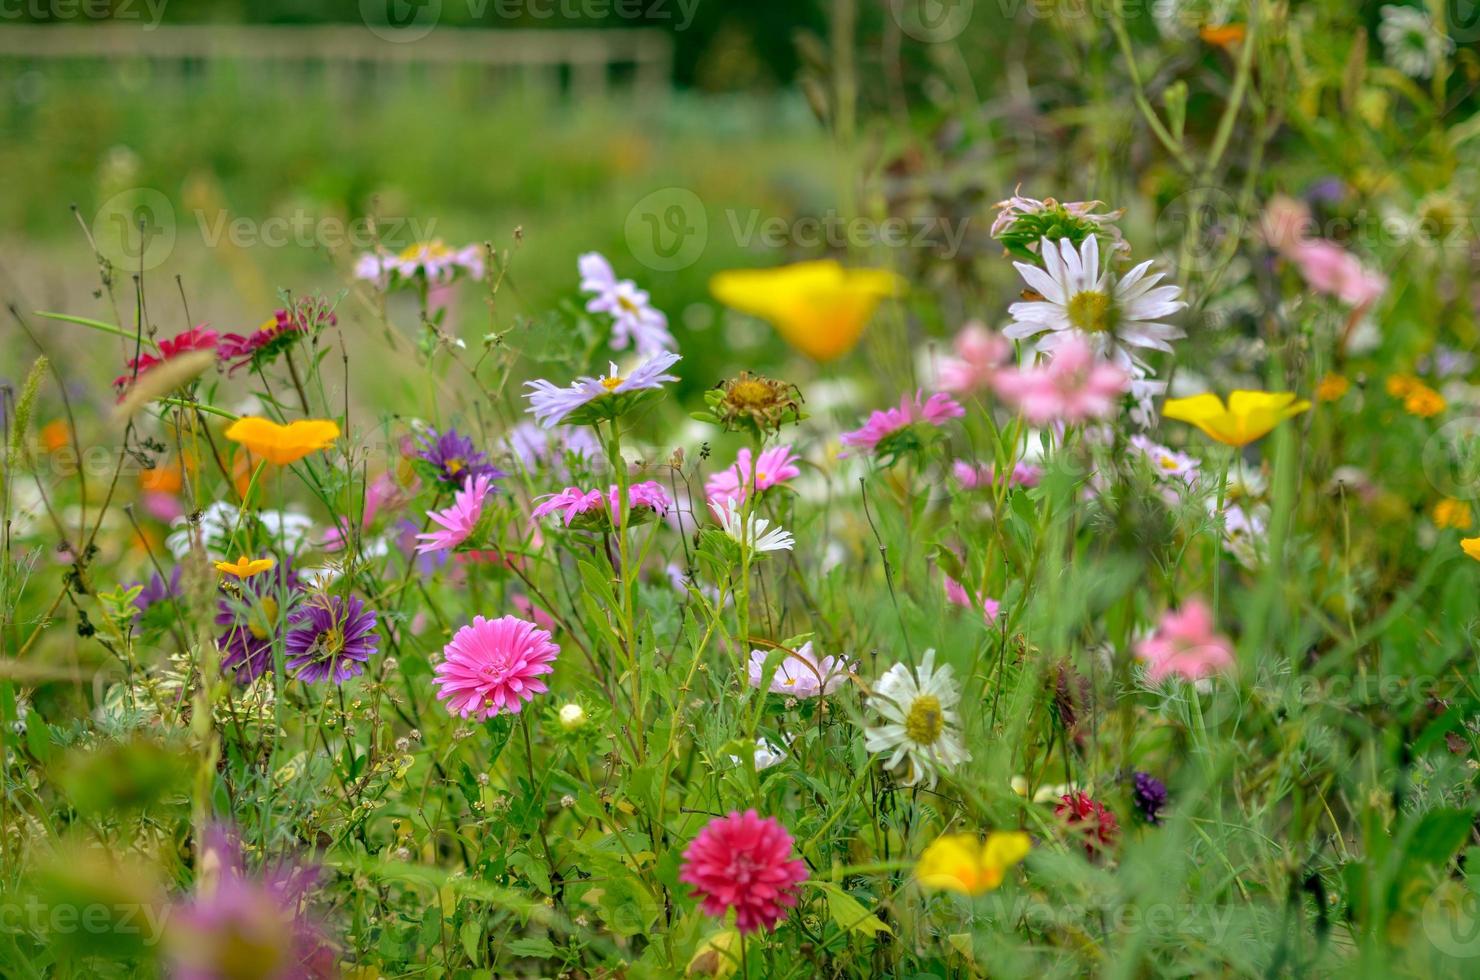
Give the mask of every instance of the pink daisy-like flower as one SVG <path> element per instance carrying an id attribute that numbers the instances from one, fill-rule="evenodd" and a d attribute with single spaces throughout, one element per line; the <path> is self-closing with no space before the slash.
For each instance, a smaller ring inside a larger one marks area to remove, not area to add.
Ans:
<path id="1" fill-rule="evenodd" d="M 754 466 L 754 486 L 761 492 L 800 475 L 800 470 L 795 464 L 798 458 L 793 454 L 790 446 L 780 446 L 762 451 L 753 464 L 751 451 L 746 447 L 738 451 L 736 463 L 727 469 L 714 474 L 706 481 L 705 494 L 709 502 L 723 501 L 732 497 L 742 503 L 752 482 L 752 465 Z"/>
<path id="2" fill-rule="evenodd" d="M 1335 297 L 1343 303 L 1358 308 L 1369 306 L 1379 298 L 1387 288 L 1388 280 L 1380 273 L 1366 269 L 1358 258 L 1337 243 L 1324 239 L 1312 239 L 1299 242 L 1289 249 L 1288 255 L 1312 289 Z"/>
<path id="3" fill-rule="evenodd" d="M 961 327 L 954 340 L 955 356 L 943 359 L 938 368 L 939 386 L 947 392 L 964 393 L 987 387 L 997 371 L 1012 352 L 1012 344 L 1005 338 L 989 330 L 980 323 L 973 321 Z"/>
<path id="4" fill-rule="evenodd" d="M 1076 337 L 1071 337 L 1058 345 L 1048 366 L 1018 369 L 999 373 L 993 382 L 999 397 L 1015 406 L 1031 424 L 1042 425 L 1052 421 L 1071 423 L 1109 416 L 1115 409 L 1117 397 L 1129 389 L 1129 374 L 1113 363 L 1097 360 L 1090 345 Z"/>
<path id="5" fill-rule="evenodd" d="M 1215 631 L 1212 612 L 1201 599 L 1191 599 L 1176 611 L 1167 611 L 1153 636 L 1137 644 L 1135 653 L 1148 663 L 1147 676 L 1154 683 L 1174 674 L 1193 682 L 1214 673 L 1230 669 L 1234 664 L 1234 650 L 1230 640 Z"/>
<path id="6" fill-rule="evenodd" d="M 416 546 L 417 554 L 435 551 L 449 551 L 461 544 L 472 534 L 482 516 L 484 502 L 491 489 L 491 479 L 485 475 L 476 478 L 454 493 L 453 505 L 441 511 L 431 511 L 426 515 L 442 528 L 415 535 L 422 543 Z"/>
<path id="7" fill-rule="evenodd" d="M 158 344 L 158 356 L 148 353 L 142 353 L 137 357 L 124 361 L 128 372 L 115 379 L 114 386 L 119 392 L 121 402 L 136 375 L 141 375 L 152 368 L 187 353 L 214 350 L 219 340 L 217 332 L 198 325 Z"/>
<path id="8" fill-rule="evenodd" d="M 736 910 L 736 928 L 743 933 L 773 928 L 797 902 L 797 885 L 809 876 L 804 861 L 792 859 L 793 838 L 775 818 L 760 818 L 753 809 L 711 820 L 686 849 L 679 880 L 694 886 L 693 897 L 701 899 L 704 913 L 721 918 L 730 907 Z"/>
<path id="9" fill-rule="evenodd" d="M 552 662 L 559 653 L 559 646 L 552 641 L 550 632 L 511 615 L 490 621 L 478 615 L 469 626 L 461 627 L 444 649 L 444 659 L 434 670 L 438 699 L 446 701 L 448 710 L 463 717 L 486 719 L 504 711 L 519 713 L 524 703 L 549 689 L 540 676 L 553 673 Z"/>
<path id="10" fill-rule="evenodd" d="M 794 651 L 788 651 L 776 666 L 768 688 L 770 692 L 805 699 L 832 694 L 845 683 L 857 667 L 845 657 L 837 656 L 816 657 L 811 640 L 807 641 Z M 768 651 L 752 650 L 748 666 L 748 679 L 750 686 L 759 688 L 763 683 Z"/>
<path id="11" fill-rule="evenodd" d="M 532 518 L 537 521 L 551 514 L 560 514 L 566 527 L 576 523 L 580 526 L 601 525 L 608 519 L 614 523 L 618 518 L 620 505 L 619 487 L 613 483 L 605 494 L 595 489 L 587 491 L 573 486 L 543 498 L 532 511 Z M 629 520 L 643 519 L 652 514 L 663 514 L 672 507 L 672 501 L 665 489 L 655 481 L 644 481 L 628 486 Z"/>
<path id="12" fill-rule="evenodd" d="M 974 599 L 961 583 L 947 575 L 943 577 L 945 593 L 949 603 L 967 608 L 976 608 L 982 611 L 985 622 L 989 624 L 995 622 L 1000 610 L 1000 602 L 990 597 L 980 594 Z"/>
<path id="13" fill-rule="evenodd" d="M 995 467 L 991 464 L 973 464 L 958 460 L 952 463 L 953 475 L 962 488 L 968 490 L 994 486 L 998 483 Z M 1037 487 L 1043 473 L 1040 467 L 1020 461 L 1015 464 L 1007 479 L 1008 485 L 1012 487 Z"/>
<path id="14" fill-rule="evenodd" d="M 862 428 L 842 434 L 840 441 L 850 450 L 860 450 L 866 454 L 891 455 L 891 438 L 919 421 L 935 427 L 943 426 L 948 419 L 964 417 L 965 409 L 948 394 L 936 393 L 925 399 L 923 392 L 918 391 L 912 396 L 907 393 L 901 397 L 899 406 L 872 412 Z M 841 453 L 846 456 L 852 453 Z"/>

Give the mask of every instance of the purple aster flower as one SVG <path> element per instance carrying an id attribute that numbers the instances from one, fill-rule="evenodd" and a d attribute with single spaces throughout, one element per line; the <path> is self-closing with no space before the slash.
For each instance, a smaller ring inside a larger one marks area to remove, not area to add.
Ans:
<path id="1" fill-rule="evenodd" d="M 290 619 L 292 626 L 285 641 L 286 665 L 304 682 L 315 682 L 331 678 L 338 684 L 363 672 L 363 665 L 377 649 L 380 636 L 375 631 L 377 617 L 375 612 L 365 608 L 360 598 L 321 594 L 311 597 Z"/>
<path id="2" fill-rule="evenodd" d="M 529 411 L 547 429 L 565 421 L 582 424 L 615 417 L 628 407 L 628 401 L 615 397 L 624 394 L 661 389 L 663 383 L 679 380 L 666 372 L 682 358 L 677 353 L 663 352 L 645 361 L 624 376 L 620 375 L 616 363 L 610 364 L 610 374 L 603 377 L 582 376 L 569 386 L 561 389 L 547 380 L 526 381 L 526 387 L 532 389 L 526 396 L 530 403 Z"/>
<path id="3" fill-rule="evenodd" d="M 134 604 L 138 612 L 135 618 L 136 627 L 151 621 L 155 618 L 149 616 L 150 610 L 154 607 L 166 602 L 173 602 L 181 597 L 181 567 L 177 565 L 173 570 L 167 583 L 157 572 L 152 574 L 148 582 L 134 600 Z"/>
<path id="4" fill-rule="evenodd" d="M 239 842 L 224 828 L 214 825 L 207 830 L 197 861 L 197 882 L 195 895 L 171 908 L 165 940 L 171 963 L 170 975 L 181 980 L 207 980 L 240 974 L 247 963 L 253 976 L 280 978 L 314 978 L 336 976 L 334 951 L 321 927 L 307 912 L 307 899 L 319 880 L 317 870 L 283 862 L 251 875 L 246 872 Z"/>
<path id="5" fill-rule="evenodd" d="M 1147 823 L 1157 826 L 1161 821 L 1161 812 L 1167 801 L 1167 790 L 1165 784 L 1146 772 L 1134 772 L 1133 777 L 1133 802 L 1138 812 Z"/>
<path id="6" fill-rule="evenodd" d="M 430 429 L 420 439 L 413 457 L 429 465 L 435 479 L 451 487 L 461 487 L 471 478 L 486 476 L 491 480 L 502 479 L 507 475 L 491 464 L 484 453 L 476 448 L 472 438 L 460 434 L 453 428 L 439 434 L 436 429 Z"/>
<path id="7" fill-rule="evenodd" d="M 301 581 L 285 560 L 269 571 L 244 580 L 233 580 L 232 591 L 223 590 L 215 622 L 224 629 L 217 642 L 222 655 L 221 665 L 223 672 L 234 672 L 237 683 L 248 684 L 273 668 L 273 643 L 279 634 L 284 612 L 296 596 Z"/>

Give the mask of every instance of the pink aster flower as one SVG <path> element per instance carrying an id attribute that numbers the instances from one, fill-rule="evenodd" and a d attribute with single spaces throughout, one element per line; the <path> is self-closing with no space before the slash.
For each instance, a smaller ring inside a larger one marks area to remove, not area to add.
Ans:
<path id="1" fill-rule="evenodd" d="M 1123 369 L 1107 361 L 1098 361 L 1088 343 L 1076 337 L 1070 337 L 1059 345 L 1048 365 L 1000 372 L 995 378 L 994 385 L 1000 398 L 1016 406 L 1031 424 L 1042 425 L 1052 421 L 1071 423 L 1110 416 L 1115 408 L 1116 398 L 1128 389 L 1130 378 Z"/>
<path id="2" fill-rule="evenodd" d="M 477 477 L 455 493 L 453 505 L 441 511 L 431 511 L 426 515 L 441 528 L 417 534 L 416 538 L 424 542 L 416 546 L 417 553 L 436 551 L 449 551 L 461 544 L 472 534 L 482 516 L 484 502 L 492 487 L 491 479 L 486 475 Z"/>
<path id="3" fill-rule="evenodd" d="M 701 899 L 704 913 L 721 918 L 730 907 L 736 910 L 736 926 L 741 933 L 773 928 L 797 902 L 797 885 L 808 877 L 805 862 L 792 858 L 793 838 L 775 818 L 760 818 L 753 809 L 711 820 L 686 849 L 679 879 L 695 887 L 693 897 Z"/>
<path id="4" fill-rule="evenodd" d="M 444 660 L 435 667 L 437 698 L 446 701 L 448 710 L 457 715 L 483 720 L 505 711 L 519 714 L 524 703 L 549 690 L 540 676 L 553 673 L 552 663 L 560 649 L 552 640 L 550 632 L 511 615 L 493 621 L 477 615 L 471 625 L 461 627 L 444 649 Z"/>
<path id="5" fill-rule="evenodd" d="M 985 622 L 990 624 L 995 621 L 1000 611 L 1000 602 L 981 593 L 974 599 L 961 583 L 947 575 L 944 578 L 944 587 L 947 600 L 950 604 L 968 608 L 977 608 L 982 611 Z"/>
<path id="6" fill-rule="evenodd" d="M 543 497 L 532 511 L 532 518 L 536 521 L 552 514 L 560 514 L 565 526 L 604 526 L 608 517 L 613 523 L 618 519 L 620 503 L 619 487 L 613 483 L 605 494 L 598 490 L 585 490 L 572 486 L 557 493 Z M 672 500 L 661 484 L 655 481 L 644 481 L 628 486 L 629 520 L 643 519 L 654 514 L 663 514 L 672 507 Z"/>
<path id="7" fill-rule="evenodd" d="M 847 681 L 849 676 L 856 668 L 846 657 L 830 656 L 819 658 L 814 654 L 812 641 L 807 641 L 794 651 L 788 651 L 776 667 L 768 688 L 770 692 L 805 699 L 832 694 Z M 768 651 L 752 650 L 748 666 L 748 678 L 750 686 L 759 688 L 764 680 L 765 665 L 769 655 Z"/>
<path id="8" fill-rule="evenodd" d="M 705 484 L 705 496 L 711 502 L 727 500 L 732 497 L 743 503 L 752 481 L 752 452 L 747 448 L 742 448 L 737 454 L 736 463 L 727 469 L 712 475 Z M 754 463 L 754 485 L 761 492 L 800 475 L 800 470 L 795 464 L 798 458 L 793 454 L 790 446 L 779 446 L 762 451 Z"/>
<path id="9" fill-rule="evenodd" d="M 925 399 L 923 392 L 918 391 L 912 396 L 907 393 L 901 397 L 900 406 L 872 412 L 861 429 L 844 433 L 839 440 L 851 450 L 860 450 L 867 454 L 880 454 L 880 444 L 916 423 L 923 422 L 935 427 L 943 426 L 948 419 L 964 417 L 965 409 L 948 394 L 936 393 Z M 852 452 L 839 454 L 847 457 Z"/>
<path id="10" fill-rule="evenodd" d="M 952 463 L 953 475 L 963 489 L 975 489 L 994 486 L 998 483 L 995 467 L 991 464 L 973 464 L 958 460 Z M 1007 479 L 1008 485 L 1014 487 L 1034 487 L 1038 485 L 1042 475 L 1041 467 L 1020 461 L 1015 464 Z"/>
<path id="11" fill-rule="evenodd" d="M 1387 286 L 1387 279 L 1382 274 L 1365 268 L 1357 257 L 1336 243 L 1325 239 L 1312 239 L 1299 242 L 1290 248 L 1287 254 L 1312 289 L 1335 297 L 1343 303 L 1353 307 L 1366 307 L 1380 298 Z"/>
<path id="12" fill-rule="evenodd" d="M 1215 631 L 1212 613 L 1208 606 L 1199 599 L 1191 599 L 1176 611 L 1167 611 L 1153 636 L 1136 645 L 1136 654 L 1148 662 L 1147 677 L 1154 682 L 1174 674 L 1194 682 L 1213 673 L 1230 669 L 1234 664 L 1234 653 L 1231 641 Z"/>
<path id="13" fill-rule="evenodd" d="M 955 356 L 944 359 L 939 366 L 939 385 L 944 391 L 962 393 L 981 389 L 988 386 L 996 372 L 1011 353 L 1012 345 L 1007 339 L 987 329 L 980 322 L 972 321 L 963 326 L 954 339 Z"/>

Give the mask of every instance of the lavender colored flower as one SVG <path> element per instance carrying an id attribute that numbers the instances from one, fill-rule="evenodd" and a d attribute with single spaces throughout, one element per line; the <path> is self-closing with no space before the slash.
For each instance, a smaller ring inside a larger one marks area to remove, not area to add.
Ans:
<path id="1" fill-rule="evenodd" d="M 468 480 L 485 475 L 491 480 L 502 479 L 507 475 L 489 462 L 486 454 L 476 448 L 472 438 L 460 434 L 453 428 L 440 433 L 435 429 L 431 429 L 419 439 L 414 458 L 428 465 L 434 478 L 449 487 L 463 487 Z"/>
<path id="2" fill-rule="evenodd" d="M 641 394 L 649 390 L 660 390 L 664 382 L 677 381 L 677 377 L 666 372 L 682 358 L 677 353 L 663 352 L 645 361 L 623 376 L 615 363 L 610 364 L 610 375 L 602 377 L 583 376 L 564 389 L 542 379 L 525 383 L 531 390 L 526 396 L 530 403 L 528 410 L 546 429 L 565 421 L 582 424 L 615 417 L 628 407 L 629 401 L 617 397 L 626 394 Z"/>
<path id="3" fill-rule="evenodd" d="M 377 618 L 375 611 L 366 608 L 357 596 L 320 595 L 312 596 L 289 620 L 292 625 L 285 642 L 287 666 L 304 682 L 315 682 L 331 678 L 337 684 L 363 673 L 365 663 L 378 648 L 379 636 L 375 631 Z"/>
<path id="4" fill-rule="evenodd" d="M 244 968 L 253 976 L 280 978 L 313 978 L 335 976 L 335 955 L 321 926 L 306 913 L 307 898 L 318 882 L 317 870 L 282 862 L 251 876 L 246 870 L 238 840 L 222 827 L 208 828 L 199 856 L 196 894 L 170 910 L 166 943 L 171 965 L 170 975 L 181 980 L 213 980 L 220 977 L 241 975 Z"/>
<path id="5" fill-rule="evenodd" d="M 1133 788 L 1132 799 L 1137 811 L 1147 823 L 1158 826 L 1161 822 L 1161 813 L 1167 802 L 1167 790 L 1165 784 L 1146 772 L 1135 772 L 1133 776 Z"/>
<path id="6" fill-rule="evenodd" d="M 170 614 L 167 609 L 160 609 L 154 617 L 150 615 L 152 609 L 165 603 L 172 604 L 181 597 L 181 567 L 177 565 L 172 571 L 169 580 L 165 581 L 157 572 L 152 574 L 148 582 L 144 584 L 143 589 L 134 599 L 134 604 L 138 612 L 135 618 L 135 626 L 139 627 L 151 624 L 161 616 Z"/>
<path id="7" fill-rule="evenodd" d="M 233 585 L 233 592 L 222 592 L 215 623 L 225 629 L 216 642 L 222 654 L 221 667 L 224 672 L 234 672 L 237 683 L 248 684 L 273 667 L 273 643 L 279 634 L 283 611 L 293 602 L 301 581 L 285 560 L 268 572 L 254 576 Z"/>

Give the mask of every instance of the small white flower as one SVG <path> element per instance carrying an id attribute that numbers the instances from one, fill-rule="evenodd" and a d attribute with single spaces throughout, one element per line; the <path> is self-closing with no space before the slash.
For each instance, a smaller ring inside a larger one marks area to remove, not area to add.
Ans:
<path id="1" fill-rule="evenodd" d="M 922 782 L 933 788 L 941 771 L 951 769 L 972 758 L 962 741 L 956 707 L 960 699 L 949 665 L 934 669 L 935 650 L 926 650 L 918 671 L 912 672 L 905 664 L 895 664 L 880 678 L 866 704 L 883 718 L 883 725 L 865 728 L 866 748 L 870 753 L 886 754 L 885 767 L 891 770 L 908 761 L 907 786 L 914 786 Z"/>
<path id="2" fill-rule="evenodd" d="M 1095 352 L 1133 375 L 1144 376 L 1148 366 L 1131 349 L 1172 351 L 1170 341 L 1185 336 L 1184 331 L 1161 320 L 1185 308 L 1177 285 L 1158 285 L 1165 273 L 1150 273 L 1151 261 L 1142 262 L 1120 278 L 1101 266 L 1097 236 L 1088 236 L 1077 250 L 1070 240 L 1041 241 L 1040 254 L 1045 268 L 1022 262 L 1013 263 L 1028 285 L 1044 299 L 1011 304 L 1009 311 L 1015 322 L 1003 331 L 1005 337 L 1017 340 L 1035 338 L 1037 350 L 1051 353 L 1075 335 L 1089 343 Z"/>
<path id="3" fill-rule="evenodd" d="M 1378 35 L 1383 45 L 1386 59 L 1389 65 L 1411 78 L 1428 78 L 1432 76 L 1440 61 L 1454 50 L 1454 41 L 1438 31 L 1427 12 L 1415 7 L 1390 5 L 1384 5 L 1381 9 L 1382 21 L 1378 28 Z"/>
<path id="4" fill-rule="evenodd" d="M 782 762 L 786 757 L 786 752 L 763 737 L 758 737 L 755 744 L 754 757 L 754 765 L 757 772 L 761 771 Z M 737 756 L 732 755 L 728 757 L 733 764 L 740 765 L 741 759 Z"/>
<path id="5" fill-rule="evenodd" d="M 572 702 L 564 705 L 559 709 L 558 717 L 561 727 L 567 731 L 572 731 L 581 727 L 586 722 L 586 713 L 580 704 Z"/>
<path id="6" fill-rule="evenodd" d="M 752 515 L 746 520 L 735 498 L 729 497 L 723 505 L 711 504 L 711 508 L 730 538 L 757 553 L 763 553 L 793 549 L 795 542 L 793 535 L 779 526 L 773 529 L 769 520 Z"/>

